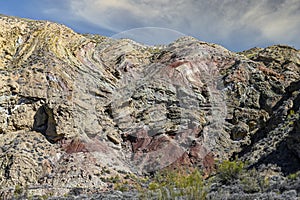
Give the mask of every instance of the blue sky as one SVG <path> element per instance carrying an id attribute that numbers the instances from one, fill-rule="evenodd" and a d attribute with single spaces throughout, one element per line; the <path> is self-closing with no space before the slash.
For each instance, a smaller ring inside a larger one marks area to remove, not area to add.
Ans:
<path id="1" fill-rule="evenodd" d="M 294 47 L 300 49 L 300 0 L 294 0 L 192 0 L 28 0 L 24 1 L 16 0 L 0 0 L 0 13 L 2 14 L 34 19 L 41 20 L 48 20 L 64 24 L 70 27 L 77 32 L 84 33 L 93 33 L 108 36 L 112 36 L 121 32 L 129 34 L 138 40 L 142 37 L 147 38 L 151 37 L 151 41 L 158 41 L 158 43 L 168 42 L 179 36 L 188 35 L 195 37 L 203 41 L 217 43 L 233 51 L 239 51 L 248 49 L 252 47 L 263 47 L 275 44 L 286 44 Z M 160 27 L 157 29 L 153 28 L 151 29 L 147 28 L 141 33 L 142 27 Z"/>

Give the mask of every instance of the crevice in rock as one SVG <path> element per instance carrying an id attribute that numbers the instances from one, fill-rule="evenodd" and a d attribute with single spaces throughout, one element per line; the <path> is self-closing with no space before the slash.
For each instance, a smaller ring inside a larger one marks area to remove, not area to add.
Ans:
<path id="1" fill-rule="evenodd" d="M 114 119 L 112 107 L 110 102 L 110 104 L 106 106 L 105 107 L 104 113 L 108 115 L 111 119 Z"/>
<path id="2" fill-rule="evenodd" d="M 18 101 L 18 105 L 23 104 L 31 104 L 41 101 L 41 102 L 46 100 L 44 99 L 46 98 L 32 97 L 28 96 L 18 95 L 20 97 Z"/>
<path id="3" fill-rule="evenodd" d="M 42 133 L 46 138 L 49 142 L 54 143 L 62 139 L 63 137 L 63 135 L 61 135 L 57 134 L 56 127 L 56 122 L 54 118 L 53 109 L 49 108 L 49 106 L 45 104 L 38 109 L 34 117 L 33 131 L 36 131 Z"/>
<path id="4" fill-rule="evenodd" d="M 10 177 L 10 170 L 13 164 L 13 155 L 10 155 L 8 159 L 7 157 L 8 161 L 7 159 L 7 164 L 4 168 L 4 175 L 8 180 Z"/>

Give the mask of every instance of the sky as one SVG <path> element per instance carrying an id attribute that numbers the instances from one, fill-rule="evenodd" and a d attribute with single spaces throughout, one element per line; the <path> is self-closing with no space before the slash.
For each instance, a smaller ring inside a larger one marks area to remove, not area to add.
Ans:
<path id="1" fill-rule="evenodd" d="M 300 0 L 28 0 L 24 1 L 16 0 L 0 0 L 0 13 L 2 14 L 40 20 L 47 20 L 63 24 L 80 33 L 89 33 L 98 34 L 115 38 L 127 36 L 140 42 L 161 44 L 170 42 L 178 37 L 186 35 L 195 37 L 199 40 L 219 44 L 232 51 L 240 51 L 256 47 L 264 47 L 276 44 L 286 44 L 300 50 Z"/>

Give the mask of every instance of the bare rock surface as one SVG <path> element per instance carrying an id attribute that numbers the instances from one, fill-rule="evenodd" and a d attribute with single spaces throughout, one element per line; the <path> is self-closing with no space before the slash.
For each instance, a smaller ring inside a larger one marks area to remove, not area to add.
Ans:
<path id="1" fill-rule="evenodd" d="M 1 195 L 9 197 L 11 191 L 17 186 L 26 187 L 35 195 L 50 194 L 56 196 L 71 194 L 74 189 L 79 188 L 90 193 L 104 191 L 112 187 L 112 182 L 129 175 L 140 175 L 154 172 L 172 165 L 195 166 L 208 171 L 212 168 L 212 161 L 226 160 L 238 155 L 252 166 L 258 167 L 273 164 L 280 167 L 284 175 L 297 172 L 300 168 L 299 127 L 300 52 L 292 47 L 277 45 L 265 48 L 255 48 L 239 53 L 231 52 L 221 46 L 200 41 L 191 37 L 183 37 L 168 45 L 156 47 L 146 46 L 127 39 L 117 40 L 96 35 L 81 35 L 62 25 L 44 21 L 36 21 L 9 17 L 0 15 L 0 177 Z M 287 187 L 291 194 L 286 195 L 297 196 L 298 189 Z M 225 187 L 222 191 L 233 191 Z M 262 198 L 269 194 L 261 194 Z"/>

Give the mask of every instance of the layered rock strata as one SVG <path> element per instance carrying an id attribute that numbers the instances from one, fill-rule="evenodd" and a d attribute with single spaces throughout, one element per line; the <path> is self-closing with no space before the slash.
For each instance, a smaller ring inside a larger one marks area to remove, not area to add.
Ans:
<path id="1" fill-rule="evenodd" d="M 299 79 L 300 53 L 296 49 L 280 45 L 272 46 L 264 49 L 256 48 L 237 54 L 217 45 L 199 41 L 190 37 L 183 37 L 168 45 L 156 47 L 143 45 L 127 39 L 116 40 L 96 35 L 81 35 L 62 25 L 44 21 L 37 21 L 1 16 L 0 25 L 0 184 L 4 191 L 17 185 L 31 187 L 37 193 L 48 187 L 54 192 L 62 191 L 69 192 L 73 188 L 104 189 L 112 185 L 107 180 L 113 177 L 123 177 L 129 174 L 141 175 L 145 173 L 151 173 L 169 166 L 176 165 L 198 166 L 208 173 L 212 170 L 214 163 L 238 155 L 254 166 L 276 162 L 286 174 L 299 170 L 300 164 L 289 165 L 299 161 L 299 91 Z"/>

